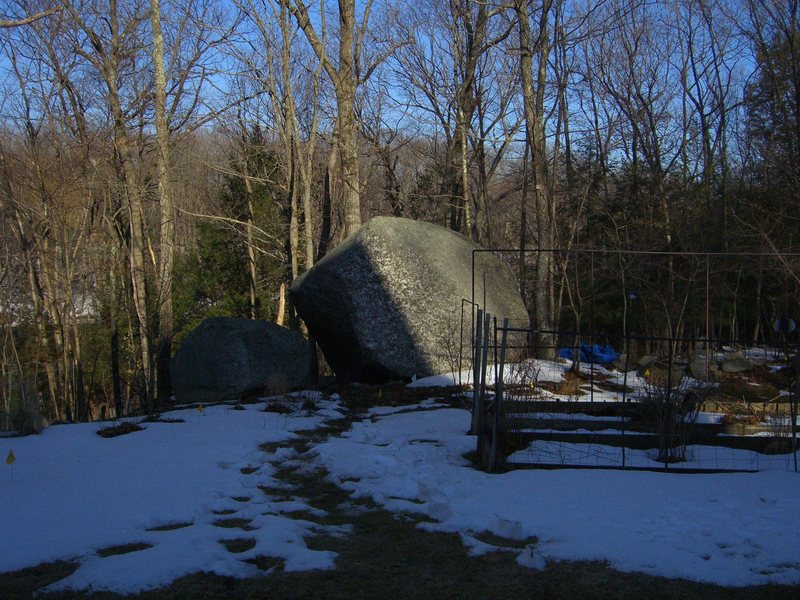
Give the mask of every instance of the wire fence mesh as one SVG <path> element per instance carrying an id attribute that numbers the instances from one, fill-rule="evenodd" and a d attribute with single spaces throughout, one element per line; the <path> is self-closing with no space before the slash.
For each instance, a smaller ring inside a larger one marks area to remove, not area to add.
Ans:
<path id="1" fill-rule="evenodd" d="M 793 316 L 798 314 L 797 280 L 791 276 L 797 254 L 648 253 L 585 250 L 494 251 L 517 266 L 519 275 L 536 271 L 536 261 L 546 252 L 555 271 L 549 293 L 563 300 L 560 311 L 550 317 L 547 329 L 538 326 L 536 304 L 548 295 L 521 280 L 534 326 L 503 323 L 481 316 L 491 326 L 475 336 L 479 321 L 473 317 L 471 334 L 485 349 L 473 344 L 475 409 L 488 415 L 473 418 L 473 430 L 481 425 L 478 448 L 486 462 L 518 465 L 665 469 L 680 471 L 796 469 L 798 336 Z M 479 274 L 473 273 L 473 305 L 479 311 L 481 294 Z M 490 446 L 497 454 L 486 458 Z M 746 266 L 757 268 L 755 276 Z"/>

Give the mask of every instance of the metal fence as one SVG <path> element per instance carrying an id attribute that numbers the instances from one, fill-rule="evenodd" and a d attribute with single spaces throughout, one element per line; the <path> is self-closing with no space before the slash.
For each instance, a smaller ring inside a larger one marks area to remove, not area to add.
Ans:
<path id="1" fill-rule="evenodd" d="M 791 273 L 798 254 L 657 253 L 598 250 L 494 251 L 516 265 L 521 276 L 536 269 L 536 258 L 551 252 L 556 294 L 570 298 L 550 329 L 510 326 L 479 310 L 485 292 L 473 275 L 473 299 L 476 309 L 472 326 L 474 410 L 472 428 L 478 436 L 478 449 L 486 469 L 494 470 L 508 466 L 656 469 L 691 472 L 797 469 L 797 330 L 792 316 L 798 314 L 798 283 Z M 521 285 L 534 303 L 538 295 L 522 277 Z M 562 358 L 544 360 L 555 353 Z M 757 268 L 755 277 L 746 268 Z"/>

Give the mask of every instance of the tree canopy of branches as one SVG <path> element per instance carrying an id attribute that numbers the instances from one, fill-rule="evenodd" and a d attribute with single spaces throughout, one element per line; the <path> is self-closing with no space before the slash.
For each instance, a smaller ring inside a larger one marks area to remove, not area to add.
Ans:
<path id="1" fill-rule="evenodd" d="M 542 332 L 581 326 L 585 318 L 584 273 L 568 252 L 548 253 L 542 249 L 600 248 L 754 253 L 732 266 L 718 293 L 737 298 L 751 294 L 742 313 L 717 319 L 755 339 L 795 301 L 800 269 L 787 257 L 768 267 L 762 256 L 796 250 L 800 215 L 800 3 L 796 0 L 513 0 L 425 0 L 421 2 L 261 0 L 13 0 L 0 11 L 0 334 L 0 414 L 31 406 L 46 420 L 77 420 L 156 411 L 170 402 L 169 360 L 185 333 L 207 315 L 226 314 L 268 319 L 301 329 L 286 292 L 291 281 L 372 216 L 386 214 L 437 222 L 488 246 L 521 249 L 515 264 L 534 328 Z M 670 269 L 657 278 L 651 265 L 625 259 L 614 266 L 630 285 L 663 285 L 663 305 L 685 301 L 685 283 Z M 678 326 L 657 317 L 653 306 L 643 322 L 655 333 Z M 608 304 L 597 317 L 625 314 L 627 307 Z M 541 348 L 554 346 L 554 336 L 540 332 Z"/>

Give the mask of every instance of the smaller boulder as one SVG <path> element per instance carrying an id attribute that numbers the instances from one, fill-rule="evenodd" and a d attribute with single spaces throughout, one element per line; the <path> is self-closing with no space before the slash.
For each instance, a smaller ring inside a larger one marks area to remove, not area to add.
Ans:
<path id="1" fill-rule="evenodd" d="M 720 366 L 721 370 L 726 373 L 735 373 L 749 371 L 755 368 L 756 364 L 754 361 L 743 356 L 741 352 L 734 352 L 725 355 Z"/>
<path id="2" fill-rule="evenodd" d="M 178 403 L 192 403 L 237 400 L 250 396 L 275 394 L 309 387 L 313 384 L 311 352 L 307 340 L 299 333 L 266 321 L 237 318 L 214 317 L 207 319 L 187 336 L 171 363 L 172 386 Z"/>
<path id="3" fill-rule="evenodd" d="M 700 381 L 704 381 L 708 379 L 713 379 L 718 371 L 718 366 L 715 361 L 702 355 L 696 355 L 689 365 L 689 372 L 694 378 Z"/>
<path id="4" fill-rule="evenodd" d="M 638 366 L 644 369 L 659 362 L 659 357 L 652 355 L 645 355 L 640 357 L 638 361 Z"/>
<path id="5" fill-rule="evenodd" d="M 684 376 L 683 370 L 680 366 L 674 365 L 671 370 L 654 363 L 642 370 L 642 376 L 649 385 L 661 388 L 672 387 L 670 388 L 675 389 L 679 387 Z"/>

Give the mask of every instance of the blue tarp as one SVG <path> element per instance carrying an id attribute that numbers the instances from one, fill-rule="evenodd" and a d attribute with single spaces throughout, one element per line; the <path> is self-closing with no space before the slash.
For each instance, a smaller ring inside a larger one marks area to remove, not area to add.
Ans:
<path id="1" fill-rule="evenodd" d="M 611 363 L 617 359 L 619 355 L 611 346 L 601 346 L 597 344 L 591 345 L 583 343 L 580 347 L 580 358 L 582 362 L 593 362 L 603 364 Z M 573 348 L 561 348 L 558 352 L 558 356 L 569 360 L 573 360 Z"/>

